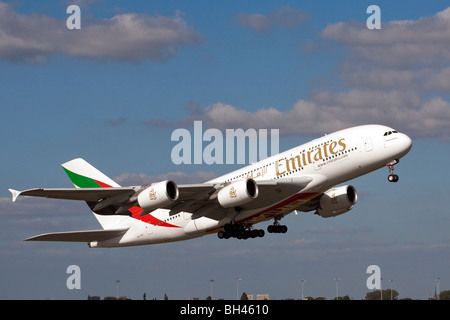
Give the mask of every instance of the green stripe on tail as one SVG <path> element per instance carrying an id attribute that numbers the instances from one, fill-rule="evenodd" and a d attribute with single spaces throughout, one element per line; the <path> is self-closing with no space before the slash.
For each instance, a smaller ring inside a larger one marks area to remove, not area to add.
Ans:
<path id="1" fill-rule="evenodd" d="M 82 188 L 98 188 L 102 186 L 93 179 L 75 173 L 63 167 L 63 168 L 71 180 L 77 187 Z"/>

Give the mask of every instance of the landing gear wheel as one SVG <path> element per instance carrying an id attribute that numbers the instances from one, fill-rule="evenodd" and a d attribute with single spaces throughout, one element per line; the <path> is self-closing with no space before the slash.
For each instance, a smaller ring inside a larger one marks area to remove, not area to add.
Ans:
<path id="1" fill-rule="evenodd" d="M 284 225 L 280 225 L 276 224 L 277 225 L 269 225 L 267 229 L 269 233 L 286 233 L 288 228 Z"/>
<path id="2" fill-rule="evenodd" d="M 398 175 L 394 174 L 390 174 L 388 177 L 388 181 L 391 182 L 398 182 L 399 178 Z"/>
<path id="3" fill-rule="evenodd" d="M 231 238 L 244 239 L 260 237 L 263 237 L 265 233 L 264 230 L 258 229 L 251 229 L 251 226 L 245 226 L 241 224 L 227 224 L 224 226 L 224 230 L 218 231 L 217 235 L 219 239 L 227 239 Z"/>

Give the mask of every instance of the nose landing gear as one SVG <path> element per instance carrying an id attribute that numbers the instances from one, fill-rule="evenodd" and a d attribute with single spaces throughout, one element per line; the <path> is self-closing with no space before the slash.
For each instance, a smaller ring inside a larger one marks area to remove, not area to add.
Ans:
<path id="1" fill-rule="evenodd" d="M 394 160 L 387 164 L 387 166 L 389 170 L 388 181 L 391 182 L 397 182 L 399 179 L 398 175 L 394 174 L 394 165 L 398 164 L 399 162 L 399 160 L 398 159 L 394 159 Z"/>

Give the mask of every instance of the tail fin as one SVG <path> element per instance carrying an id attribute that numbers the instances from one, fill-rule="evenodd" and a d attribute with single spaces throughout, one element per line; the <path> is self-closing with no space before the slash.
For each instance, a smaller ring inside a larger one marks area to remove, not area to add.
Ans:
<path id="1" fill-rule="evenodd" d="M 76 158 L 61 165 L 73 183 L 77 188 L 103 188 L 120 187 L 120 185 L 115 182 L 90 164 L 83 159 Z M 108 207 L 94 213 L 95 202 L 87 202 L 87 203 L 95 217 L 103 228 L 104 229 L 110 229 L 119 226 L 123 226 L 122 224 L 124 217 L 115 215 L 115 208 L 114 210 Z"/>
<path id="2" fill-rule="evenodd" d="M 104 174 L 91 165 L 83 159 L 79 158 L 63 163 L 62 165 L 63 168 L 73 183 L 77 188 L 87 188 L 110 187 L 120 187 L 120 185 L 115 182 Z"/>

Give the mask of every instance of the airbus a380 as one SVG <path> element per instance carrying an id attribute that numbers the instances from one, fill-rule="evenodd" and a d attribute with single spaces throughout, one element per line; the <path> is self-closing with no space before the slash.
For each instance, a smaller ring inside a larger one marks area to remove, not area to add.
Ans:
<path id="1" fill-rule="evenodd" d="M 364 125 L 335 132 L 204 183 L 179 185 L 170 180 L 157 182 L 141 186 L 122 187 L 81 158 L 61 164 L 76 188 L 41 188 L 18 191 L 10 189 L 14 203 L 19 195 L 86 201 L 103 229 L 99 230 L 61 232 L 38 235 L 25 240 L 32 241 L 60 241 L 87 242 L 90 247 L 119 247 L 152 244 L 185 240 L 215 233 L 222 239 L 235 238 L 244 239 L 264 236 L 265 230 L 253 228 L 258 222 L 274 219 L 273 223 L 266 228 L 269 233 L 283 233 L 287 231 L 287 227 L 279 223 L 280 219 L 291 212 L 312 211 L 325 218 L 337 216 L 351 210 L 357 201 L 357 191 L 352 185 L 336 186 L 347 181 L 384 167 L 389 169 L 388 178 L 389 182 L 398 182 L 398 177 L 394 172 L 394 165 L 411 150 L 412 142 L 408 136 L 393 129 L 382 125 Z"/>

